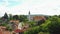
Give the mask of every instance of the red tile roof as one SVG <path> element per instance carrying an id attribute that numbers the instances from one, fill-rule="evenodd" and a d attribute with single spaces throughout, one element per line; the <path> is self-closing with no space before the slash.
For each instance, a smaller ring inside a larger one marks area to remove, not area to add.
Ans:
<path id="1" fill-rule="evenodd" d="M 16 29 L 14 32 L 18 33 L 19 32 L 24 32 L 24 30 Z"/>
<path id="2" fill-rule="evenodd" d="M 10 34 L 12 32 L 9 31 L 4 30 L 7 28 L 3 26 L 0 26 L 0 34 Z"/>
<path id="3" fill-rule="evenodd" d="M 0 30 L 0 34 L 3 34 L 2 30 L 1 32 Z"/>

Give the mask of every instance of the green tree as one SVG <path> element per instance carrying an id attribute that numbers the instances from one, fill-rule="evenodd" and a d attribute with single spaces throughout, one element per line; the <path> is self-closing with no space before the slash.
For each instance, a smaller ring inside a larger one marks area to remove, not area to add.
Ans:
<path id="1" fill-rule="evenodd" d="M 9 14 L 9 19 L 12 20 L 13 18 L 12 14 Z"/>
<path id="2" fill-rule="evenodd" d="M 39 26 L 34 27 L 28 29 L 28 30 L 23 33 L 25 34 L 39 34 L 37 33 L 41 31 L 40 30 Z"/>
<path id="3" fill-rule="evenodd" d="M 6 30 L 11 31 L 13 30 L 11 26 L 10 28 L 9 24 L 7 27 L 6 25 Z"/>
<path id="4" fill-rule="evenodd" d="M 7 23 L 3 23 L 1 24 L 0 25 L 1 26 L 7 26 Z"/>
<path id="5" fill-rule="evenodd" d="M 60 14 L 58 17 L 60 18 Z"/>
<path id="6" fill-rule="evenodd" d="M 20 14 L 19 19 L 22 23 L 22 20 L 24 22 L 28 21 L 27 18 L 27 16 L 25 15 L 21 15 Z"/>
<path id="7" fill-rule="evenodd" d="M 45 21 L 46 22 L 41 25 L 42 27 L 41 26 L 41 31 L 45 32 L 49 32 L 51 34 L 60 34 L 60 18 L 53 16 L 55 17 L 52 17 L 49 19 Z"/>
<path id="8" fill-rule="evenodd" d="M 3 17 L 3 18 L 8 19 L 8 16 L 6 12 Z"/>
<path id="9" fill-rule="evenodd" d="M 44 23 L 46 21 L 43 19 L 39 21 L 38 20 L 37 25 L 40 25 Z"/>
<path id="10" fill-rule="evenodd" d="M 49 34 L 49 32 L 40 32 L 37 34 Z"/>
<path id="11" fill-rule="evenodd" d="M 59 18 L 52 18 L 51 22 L 48 26 L 48 31 L 52 34 L 60 34 L 60 23 Z"/>
<path id="12" fill-rule="evenodd" d="M 33 27 L 37 25 L 38 24 L 34 21 L 29 21 L 31 22 L 28 22 L 31 28 L 32 27 Z"/>
<path id="13" fill-rule="evenodd" d="M 19 20 L 19 19 L 18 15 L 14 15 L 13 18 L 15 20 Z"/>

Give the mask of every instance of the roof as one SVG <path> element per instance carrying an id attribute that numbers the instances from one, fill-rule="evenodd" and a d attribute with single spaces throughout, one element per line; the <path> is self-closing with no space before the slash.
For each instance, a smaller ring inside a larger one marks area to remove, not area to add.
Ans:
<path id="1" fill-rule="evenodd" d="M 42 19 L 46 20 L 44 16 L 36 16 L 32 18 L 35 20 L 42 20 Z"/>
<path id="2" fill-rule="evenodd" d="M 10 22 L 17 24 L 19 23 L 19 20 L 10 20 Z"/>
<path id="3" fill-rule="evenodd" d="M 10 22 L 19 22 L 19 20 L 10 20 Z"/>
<path id="4" fill-rule="evenodd" d="M 4 26 L 0 26 L 1 29 L 6 29 L 6 27 Z"/>
<path id="5" fill-rule="evenodd" d="M 2 30 L 1 32 L 0 30 L 0 34 L 3 34 Z"/>
<path id="6" fill-rule="evenodd" d="M 16 29 L 14 32 L 18 33 L 19 32 L 24 32 L 24 30 Z"/>

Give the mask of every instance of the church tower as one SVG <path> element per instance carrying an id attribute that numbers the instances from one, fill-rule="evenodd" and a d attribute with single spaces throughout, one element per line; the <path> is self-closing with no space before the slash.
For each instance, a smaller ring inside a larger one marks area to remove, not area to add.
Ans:
<path id="1" fill-rule="evenodd" d="M 30 18 L 30 10 L 29 13 L 28 17 L 29 21 L 31 21 Z"/>

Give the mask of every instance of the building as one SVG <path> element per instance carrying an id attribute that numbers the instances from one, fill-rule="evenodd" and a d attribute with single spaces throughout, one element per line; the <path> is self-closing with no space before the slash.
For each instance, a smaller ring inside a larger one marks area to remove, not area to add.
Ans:
<path id="1" fill-rule="evenodd" d="M 31 14 L 29 10 L 28 16 L 27 16 L 29 21 L 38 21 L 44 19 L 42 20 L 46 20 L 47 19 L 43 16 L 45 15 L 31 15 Z"/>
<path id="2" fill-rule="evenodd" d="M 47 19 L 43 16 L 36 16 L 34 17 L 33 18 L 34 21 L 46 20 Z"/>
<path id="3" fill-rule="evenodd" d="M 0 26 L 0 34 L 11 34 L 11 32 L 5 29 L 7 28 L 3 26 Z"/>
<path id="4" fill-rule="evenodd" d="M 14 29 L 12 30 L 18 29 L 18 25 L 20 21 L 18 20 L 10 20 L 9 25 Z"/>

